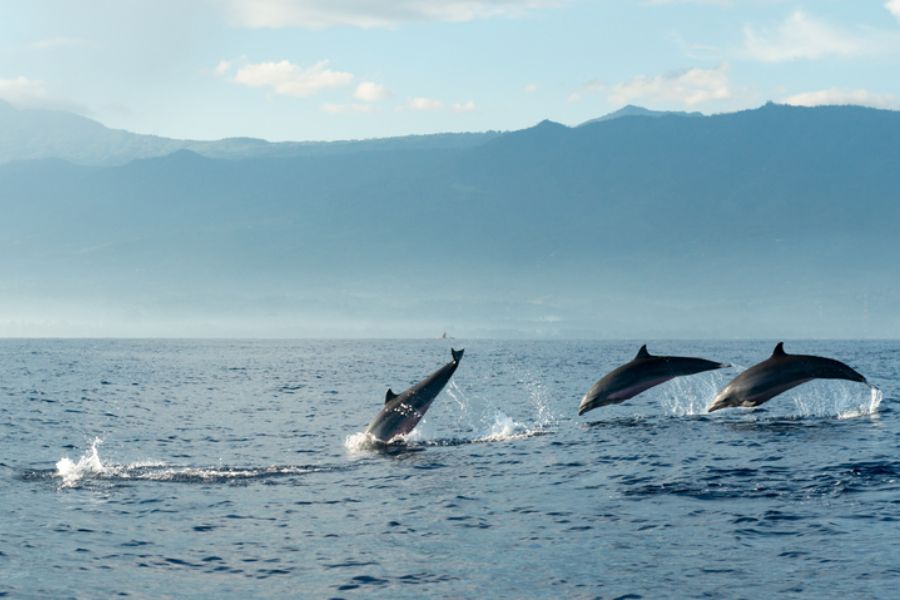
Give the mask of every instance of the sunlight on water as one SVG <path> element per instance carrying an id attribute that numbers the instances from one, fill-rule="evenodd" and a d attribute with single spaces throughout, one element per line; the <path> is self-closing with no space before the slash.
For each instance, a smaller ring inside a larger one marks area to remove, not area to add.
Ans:
<path id="1" fill-rule="evenodd" d="M 6 341 L 1 434 L 7 442 L 0 463 L 0 502 L 5 514 L 0 552 L 0 596 L 19 597 L 108 597 L 145 588 L 176 598 L 187 580 L 212 586 L 209 596 L 296 597 L 298 580 L 308 597 L 467 597 L 475 590 L 503 589 L 511 597 L 595 597 L 660 596 L 641 582 L 666 581 L 684 597 L 727 596 L 737 578 L 753 586 L 755 599 L 778 596 L 799 566 L 842 565 L 803 580 L 802 596 L 893 597 L 895 530 L 900 462 L 890 451 L 898 440 L 899 343 L 808 343 L 802 351 L 842 357 L 884 390 L 883 394 L 860 383 L 830 380 L 806 383 L 756 408 L 704 412 L 717 391 L 744 369 L 738 366 L 669 381 L 624 402 L 577 417 L 578 400 L 595 380 L 634 352 L 633 343 L 482 342 L 403 444 L 381 445 L 363 431 L 380 406 L 380 382 L 415 381 L 425 352 L 436 352 L 433 341 L 293 341 Z M 753 364 L 770 351 L 769 344 L 684 342 L 677 351 Z M 732 569 L 707 569 L 710 557 L 733 555 L 735 548 L 766 559 Z M 617 577 L 597 577 L 597 564 L 584 556 L 609 548 Z M 697 552 L 661 552 L 660 548 L 688 548 Z"/>

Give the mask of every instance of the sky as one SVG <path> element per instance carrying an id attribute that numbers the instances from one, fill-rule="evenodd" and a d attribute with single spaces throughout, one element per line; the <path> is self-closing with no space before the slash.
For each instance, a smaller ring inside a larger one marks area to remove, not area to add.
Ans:
<path id="1" fill-rule="evenodd" d="M 686 110 L 712 114 L 756 107 L 768 101 L 806 105 L 853 103 L 883 108 L 900 108 L 900 77 L 885 75 L 900 73 L 900 0 L 145 0 L 11 0 L 0 3 L 0 98 L 18 107 L 63 109 L 91 117 L 111 127 L 178 138 L 205 139 L 246 136 L 277 140 L 355 139 L 441 132 L 522 129 L 547 118 L 572 126 L 632 103 L 658 110 Z"/>

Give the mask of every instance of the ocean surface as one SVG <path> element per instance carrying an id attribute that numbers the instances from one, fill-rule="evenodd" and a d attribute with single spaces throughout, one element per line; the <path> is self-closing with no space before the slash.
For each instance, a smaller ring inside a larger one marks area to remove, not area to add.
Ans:
<path id="1" fill-rule="evenodd" d="M 619 405 L 576 416 L 580 396 L 605 372 L 630 359 L 644 341 L 654 354 L 691 354 L 747 367 L 768 357 L 776 342 L 653 342 L 652 339 L 633 342 L 0 340 L 0 595 L 13 598 L 896 598 L 900 588 L 900 342 L 786 341 L 786 351 L 819 354 L 845 361 L 869 378 L 884 394 L 844 381 L 810 382 L 754 410 L 729 409 L 706 415 L 705 407 L 739 367 L 672 381 Z M 380 409 L 388 386 L 398 392 L 450 360 L 450 346 L 466 348 L 451 385 L 438 398 L 406 445 L 387 452 L 371 448 L 360 433 Z"/>

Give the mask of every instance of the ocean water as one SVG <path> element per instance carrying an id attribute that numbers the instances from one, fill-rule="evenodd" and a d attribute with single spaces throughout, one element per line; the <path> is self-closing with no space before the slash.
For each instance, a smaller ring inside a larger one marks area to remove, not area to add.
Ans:
<path id="1" fill-rule="evenodd" d="M 618 405 L 576 416 L 579 398 L 601 374 L 632 357 L 642 342 L 358 341 L 210 341 L 0 340 L 0 595 L 18 598 L 372 598 L 646 598 L 895 597 L 900 580 L 900 420 L 900 342 L 786 342 L 788 352 L 821 354 L 843 360 L 867 376 L 883 393 L 860 384 L 836 381 L 807 383 L 755 410 L 733 409 L 706 415 L 704 407 L 739 368 L 674 380 Z M 360 433 L 381 407 L 386 387 L 401 390 L 449 360 L 451 343 L 467 351 L 455 376 L 404 447 L 385 452 L 369 448 Z M 650 342 L 651 353 L 701 356 L 746 367 L 768 356 L 775 342 Z"/>

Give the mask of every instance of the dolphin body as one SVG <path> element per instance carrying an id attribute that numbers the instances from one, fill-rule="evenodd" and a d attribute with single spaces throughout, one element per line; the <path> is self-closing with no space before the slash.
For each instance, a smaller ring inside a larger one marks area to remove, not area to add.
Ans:
<path id="1" fill-rule="evenodd" d="M 406 435 L 414 429 L 456 370 L 465 350 L 451 350 L 452 360 L 448 363 L 399 395 L 388 389 L 386 393 L 384 406 L 365 431 L 380 442 L 387 443 L 399 436 Z"/>
<path id="2" fill-rule="evenodd" d="M 730 366 L 731 365 L 699 358 L 670 356 L 654 356 L 647 351 L 647 347 L 643 344 L 633 360 L 611 371 L 594 384 L 581 400 L 578 411 L 579 415 L 598 407 L 622 402 L 650 388 L 679 376 L 689 375 Z"/>
<path id="3" fill-rule="evenodd" d="M 708 413 L 727 407 L 755 407 L 792 388 L 814 379 L 842 379 L 869 384 L 865 377 L 844 363 L 833 359 L 815 356 L 787 354 L 783 348 L 783 342 L 779 342 L 770 357 L 742 372 L 719 392 L 709 407 Z"/>

